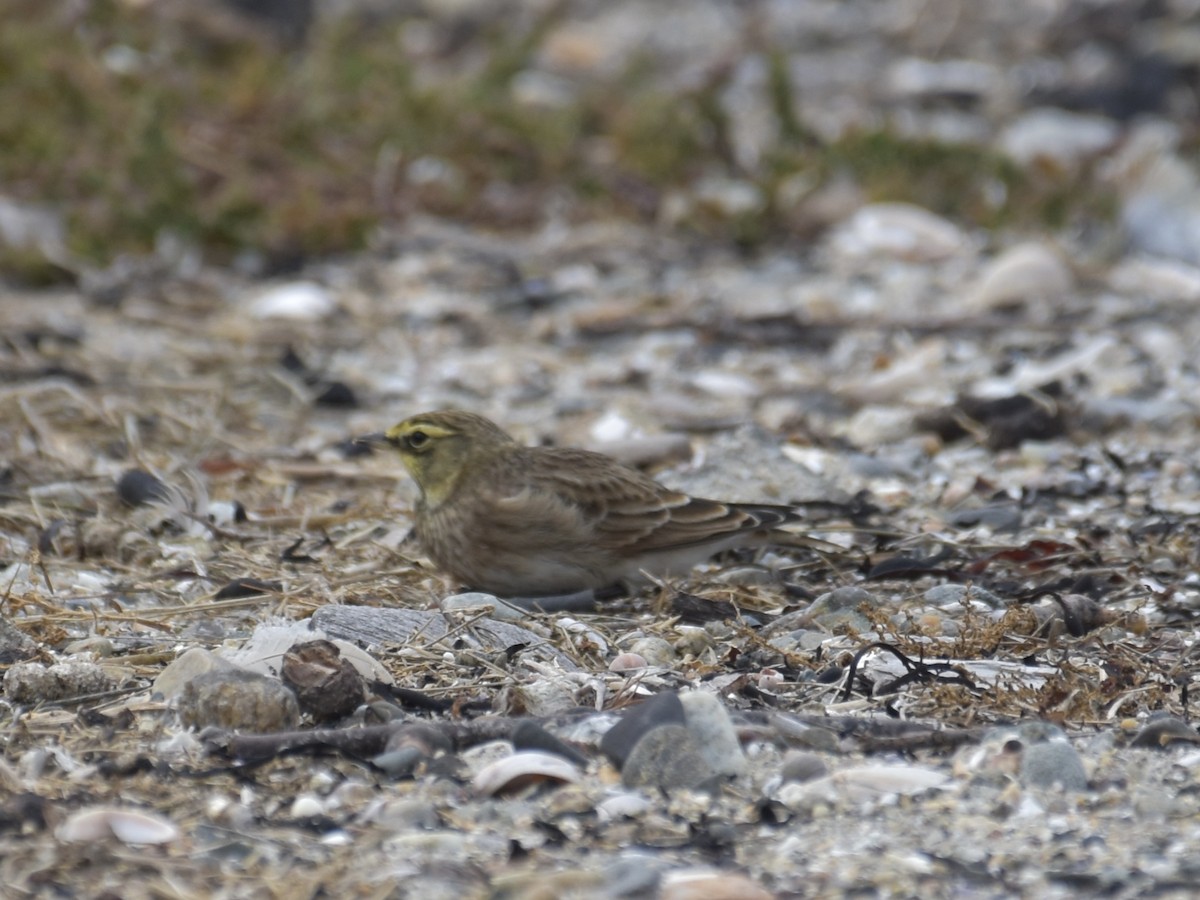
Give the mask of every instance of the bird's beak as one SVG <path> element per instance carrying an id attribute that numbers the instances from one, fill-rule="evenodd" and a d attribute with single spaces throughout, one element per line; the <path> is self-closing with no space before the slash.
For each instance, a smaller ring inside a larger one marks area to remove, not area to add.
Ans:
<path id="1" fill-rule="evenodd" d="M 375 432 L 355 437 L 352 442 L 357 445 L 361 445 L 371 447 L 385 446 L 395 444 L 395 441 L 389 438 L 385 433 L 379 432 Z"/>

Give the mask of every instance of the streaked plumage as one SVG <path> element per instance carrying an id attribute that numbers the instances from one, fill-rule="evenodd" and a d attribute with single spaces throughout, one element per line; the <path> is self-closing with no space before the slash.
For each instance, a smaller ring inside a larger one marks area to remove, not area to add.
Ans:
<path id="1" fill-rule="evenodd" d="M 387 431 L 384 439 L 396 449 L 422 493 L 415 510 L 415 531 L 425 551 L 440 568 L 470 586 L 504 596 L 539 596 L 562 594 L 640 581 L 642 570 L 656 575 L 682 574 L 692 566 L 725 549 L 766 543 L 773 528 L 800 518 L 787 506 L 729 503 L 693 497 L 668 488 L 602 454 L 584 450 L 522 446 L 485 417 L 462 411 L 441 411 L 412 416 Z"/>

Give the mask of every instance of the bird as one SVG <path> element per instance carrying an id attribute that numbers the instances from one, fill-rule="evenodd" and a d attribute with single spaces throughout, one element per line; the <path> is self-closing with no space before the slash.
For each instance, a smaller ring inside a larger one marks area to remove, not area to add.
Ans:
<path id="1" fill-rule="evenodd" d="M 468 586 L 503 598 L 563 596 L 636 587 L 652 576 L 680 575 L 724 549 L 770 544 L 781 526 L 800 521 L 801 515 L 791 506 L 726 502 L 695 497 L 670 488 L 604 454 L 583 449 L 525 446 L 484 416 L 461 410 L 442 410 L 410 416 L 374 438 L 395 450 L 420 492 L 414 510 L 414 533 L 424 552 L 438 568 Z"/>

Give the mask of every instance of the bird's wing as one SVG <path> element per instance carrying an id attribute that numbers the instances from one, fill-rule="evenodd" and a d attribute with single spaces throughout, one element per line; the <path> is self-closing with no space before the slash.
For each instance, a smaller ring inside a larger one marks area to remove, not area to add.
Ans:
<path id="1" fill-rule="evenodd" d="M 608 457 L 581 450 L 563 449 L 552 451 L 562 465 L 545 466 L 528 473 L 531 486 L 579 507 L 595 533 L 594 542 L 607 549 L 651 552 L 701 544 L 739 533 L 772 528 L 795 518 L 793 511 L 785 506 L 728 503 L 700 498 L 666 488 L 642 473 L 614 464 Z"/>

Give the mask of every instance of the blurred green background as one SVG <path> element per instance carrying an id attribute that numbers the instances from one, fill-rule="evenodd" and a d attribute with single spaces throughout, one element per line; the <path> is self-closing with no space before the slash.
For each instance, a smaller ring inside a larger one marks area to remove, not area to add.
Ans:
<path id="1" fill-rule="evenodd" d="M 986 148 L 905 138 L 883 131 L 849 133 L 829 144 L 804 131 L 793 112 L 802 87 L 789 80 L 785 48 L 748 29 L 741 45 L 767 62 L 773 138 L 751 166 L 738 161 L 726 109 L 719 100 L 734 67 L 725 59 L 685 85 L 663 78 L 658 59 L 634 54 L 617 69 L 573 84 L 547 100 L 537 88 L 556 83 L 529 79 L 546 36 L 563 14 L 564 3 L 544 5 L 535 13 L 468 19 L 354 9 L 309 21 L 304 3 L 273 19 L 246 14 L 222 3 L 5 0 L 0 52 L 0 196 L 21 204 L 47 207 L 62 219 L 65 253 L 59 260 L 9 244 L 0 250 L 0 273 L 30 283 L 71 277 L 69 260 L 103 266 L 122 254 L 151 252 L 166 240 L 199 250 L 208 262 L 252 261 L 256 272 L 285 271 L 312 257 L 361 249 L 378 229 L 424 212 L 487 228 L 531 227 L 544 221 L 549 211 L 569 222 L 601 216 L 628 217 L 750 247 L 767 241 L 807 239 L 822 224 L 795 213 L 797 197 L 841 176 L 868 200 L 909 200 L 984 227 L 1027 221 L 1056 227 L 1082 211 L 1103 216 L 1108 199 L 1101 193 L 1078 191 L 1081 173 L 1023 171 Z M 689 203 L 684 216 L 663 216 L 668 198 L 715 176 L 752 186 L 761 203 Z"/>

